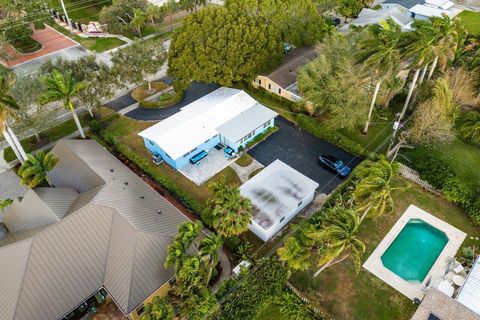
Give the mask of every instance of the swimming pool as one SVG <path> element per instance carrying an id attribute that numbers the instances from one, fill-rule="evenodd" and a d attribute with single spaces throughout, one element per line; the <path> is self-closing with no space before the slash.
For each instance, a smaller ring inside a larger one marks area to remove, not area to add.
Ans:
<path id="1" fill-rule="evenodd" d="M 407 281 L 417 283 L 423 281 L 449 240 L 445 233 L 441 231 L 420 219 L 410 219 L 381 257 L 381 261 L 385 267 Z"/>

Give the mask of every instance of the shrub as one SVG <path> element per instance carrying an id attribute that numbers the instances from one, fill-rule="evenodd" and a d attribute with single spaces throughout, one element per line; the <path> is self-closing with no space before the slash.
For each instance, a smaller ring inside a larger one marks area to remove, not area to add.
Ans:
<path id="1" fill-rule="evenodd" d="M 103 141 L 109 146 L 115 146 L 116 142 L 116 140 L 114 136 L 110 133 L 107 131 L 103 130 L 101 131 L 100 132 L 100 136 Z"/>
<path id="2" fill-rule="evenodd" d="M 480 198 L 479 196 L 476 200 L 472 199 L 471 203 L 470 203 L 466 209 L 466 210 L 470 217 L 473 223 L 477 225 L 480 225 Z"/>
<path id="3" fill-rule="evenodd" d="M 98 120 L 92 120 L 88 122 L 88 125 L 92 131 L 92 132 L 97 133 L 99 133 L 102 129 L 102 123 Z"/>
<path id="4" fill-rule="evenodd" d="M 424 153 L 414 159 L 414 165 L 416 170 L 420 173 L 420 177 L 430 183 L 435 189 L 439 190 L 443 189 L 447 182 L 448 182 L 455 177 L 455 174 L 448 164 L 428 154 Z"/>
<path id="5" fill-rule="evenodd" d="M 453 178 L 448 180 L 445 184 L 443 188 L 443 193 L 448 201 L 457 204 L 466 209 L 472 204 L 472 193 L 468 186 L 467 186 L 461 181 L 457 178 Z"/>
<path id="6" fill-rule="evenodd" d="M 247 149 L 259 142 L 260 142 L 267 138 L 271 133 L 275 132 L 280 129 L 276 126 L 272 126 L 274 127 L 270 127 L 266 130 L 260 134 L 246 144 L 246 149 Z"/>
<path id="7" fill-rule="evenodd" d="M 168 93 L 166 93 L 160 96 L 160 98 L 156 101 L 139 100 L 139 104 L 140 106 L 146 108 L 163 108 L 172 106 L 178 103 L 182 100 L 183 100 L 184 95 L 183 91 L 179 93 L 174 94 Z"/>

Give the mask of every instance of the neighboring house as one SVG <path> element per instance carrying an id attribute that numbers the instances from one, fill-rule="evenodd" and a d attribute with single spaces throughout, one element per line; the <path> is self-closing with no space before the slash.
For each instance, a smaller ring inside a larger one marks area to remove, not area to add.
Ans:
<path id="1" fill-rule="evenodd" d="M 236 153 L 257 136 L 273 126 L 277 113 L 262 105 L 242 90 L 222 87 L 182 108 L 179 112 L 147 129 L 138 134 L 143 138 L 147 149 L 156 156 L 161 156 L 164 161 L 175 169 L 180 169 L 188 164 L 190 159 L 200 153 L 207 152 L 219 144 L 232 148 Z"/>
<path id="2" fill-rule="evenodd" d="M 52 187 L 29 190 L 23 198 L 16 199 L 13 205 L 7 209 L 4 223 L 8 231 L 0 241 L 0 320 L 39 320 L 67 318 L 81 304 L 102 292 L 106 292 L 124 314 L 135 320 L 145 304 L 157 295 L 164 295 L 168 291 L 174 272 L 163 267 L 168 246 L 177 233 L 177 226 L 188 219 L 176 208 L 154 190 L 126 166 L 93 140 L 62 140 L 51 150 L 62 160 L 48 175 Z"/>
<path id="3" fill-rule="evenodd" d="M 277 159 L 240 187 L 240 192 L 242 196 L 251 200 L 253 207 L 253 219 L 248 228 L 261 239 L 266 242 L 298 213 L 312 201 L 319 184 Z"/>
<path id="4" fill-rule="evenodd" d="M 410 12 L 405 8 L 399 5 L 394 6 L 390 6 L 382 7 L 378 10 L 374 10 L 369 8 L 363 8 L 359 14 L 357 19 L 354 20 L 348 24 L 343 25 L 339 30 L 344 32 L 349 30 L 350 26 L 355 26 L 362 27 L 368 25 L 378 24 L 383 21 L 386 21 L 387 19 L 391 19 L 398 25 L 403 29 L 413 21 L 411 17 Z"/>
<path id="5" fill-rule="evenodd" d="M 459 319 L 466 320 L 480 320 L 480 256 L 478 256 L 466 278 L 463 284 L 458 291 L 455 297 L 451 298 L 442 292 L 436 289 L 429 289 L 426 294 L 419 307 L 411 319 L 414 320 L 429 320 L 433 319 L 450 320 L 455 320 Z"/>
<path id="6" fill-rule="evenodd" d="M 405 31 L 412 30 L 412 24 L 415 19 L 420 20 L 426 20 L 431 17 L 440 17 L 445 14 L 452 18 L 462 12 L 462 9 L 455 7 L 453 2 L 448 0 L 387 0 L 379 6 L 381 6 L 380 10 L 375 10 L 368 8 L 364 8 L 359 14 L 358 18 L 340 28 L 341 31 L 348 31 L 350 25 L 357 26 L 364 26 L 373 24 L 377 24 L 390 18 L 394 21 Z"/>
<path id="7" fill-rule="evenodd" d="M 258 75 L 254 80 L 253 84 L 256 88 L 260 87 L 272 93 L 294 102 L 301 100 L 301 97 L 297 87 L 297 69 L 312 60 L 316 57 L 316 52 L 314 48 L 310 48 L 300 47 L 301 48 L 296 48 L 287 53 L 282 64 L 272 72 L 268 74 Z"/>

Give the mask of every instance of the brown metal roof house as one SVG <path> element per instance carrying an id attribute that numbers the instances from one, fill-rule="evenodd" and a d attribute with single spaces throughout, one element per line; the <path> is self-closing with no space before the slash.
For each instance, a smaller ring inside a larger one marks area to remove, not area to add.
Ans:
<path id="1" fill-rule="evenodd" d="M 61 140 L 52 151 L 61 158 L 60 163 L 48 174 L 52 188 L 38 188 L 28 191 L 23 198 L 16 199 L 6 213 L 4 220 L 4 230 L 0 232 L 0 320 L 39 320 L 60 319 L 69 315 L 73 310 L 102 289 L 112 299 L 125 315 L 135 319 L 144 302 L 167 291 L 174 272 L 163 268 L 167 247 L 177 232 L 177 225 L 187 220 L 185 216 L 116 158 L 92 140 Z"/>
<path id="2" fill-rule="evenodd" d="M 269 74 L 258 75 L 253 82 L 254 87 L 261 87 L 272 93 L 294 102 L 302 100 L 297 88 L 297 70 L 304 65 L 316 57 L 316 52 L 314 48 L 298 47 L 287 53 L 281 65 Z"/>

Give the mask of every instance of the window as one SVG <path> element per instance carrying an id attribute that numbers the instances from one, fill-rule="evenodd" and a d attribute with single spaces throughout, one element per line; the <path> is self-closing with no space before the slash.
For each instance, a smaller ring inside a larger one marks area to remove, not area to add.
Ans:
<path id="1" fill-rule="evenodd" d="M 268 89 L 271 90 L 271 84 L 268 84 Z"/>
<path id="2" fill-rule="evenodd" d="M 210 141 L 210 139 L 208 139 L 203 143 L 206 143 Z"/>
<path id="3" fill-rule="evenodd" d="M 285 216 L 281 218 L 279 222 L 280 223 L 282 223 L 284 221 L 285 217 Z"/>
<path id="4" fill-rule="evenodd" d="M 258 84 L 261 85 L 262 81 L 261 83 L 261 79 L 258 79 Z"/>
<path id="5" fill-rule="evenodd" d="M 187 157 L 190 153 L 191 152 L 188 152 L 186 153 L 181 157 Z"/>
<path id="6" fill-rule="evenodd" d="M 156 144 L 152 141 L 150 140 L 149 140 L 148 139 L 149 144 L 153 146 Z"/>
<path id="7" fill-rule="evenodd" d="M 278 94 L 281 94 L 281 88 L 278 89 Z"/>
<path id="8" fill-rule="evenodd" d="M 172 159 L 166 152 L 165 154 L 167 158 L 168 156 L 168 158 Z"/>
<path id="9" fill-rule="evenodd" d="M 297 206 L 298 207 L 300 207 L 302 205 L 303 201 L 303 200 L 299 202 Z"/>
<path id="10" fill-rule="evenodd" d="M 171 278 L 168 282 L 170 286 L 171 284 L 171 286 L 175 284 L 176 282 L 176 278 L 175 277 Z"/>

